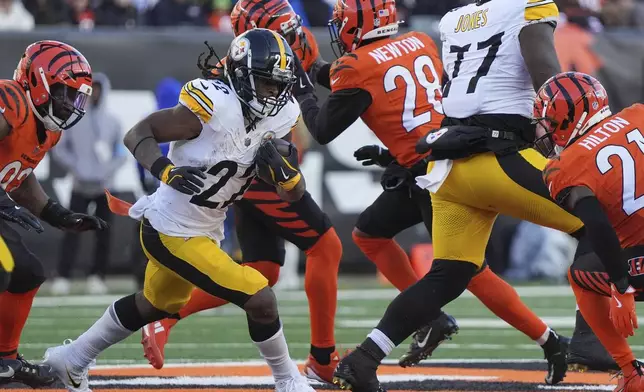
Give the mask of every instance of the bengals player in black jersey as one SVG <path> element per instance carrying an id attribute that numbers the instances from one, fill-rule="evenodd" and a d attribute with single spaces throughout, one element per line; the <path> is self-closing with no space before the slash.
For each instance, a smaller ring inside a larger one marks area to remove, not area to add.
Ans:
<path id="1" fill-rule="evenodd" d="M 16 223 L 24 229 L 39 232 L 44 230 L 39 219 L 58 229 L 74 231 L 101 230 L 106 228 L 105 222 L 93 216 L 72 212 L 48 197 L 40 185 L 33 171 L 49 150 L 59 141 L 62 131 L 71 127 L 83 117 L 85 105 L 92 93 L 92 75 L 90 65 L 82 54 L 70 45 L 55 41 L 39 41 L 28 46 L 19 63 L 12 80 L 0 80 L 0 219 L 0 257 L 5 276 L 0 301 L 0 384 L 11 381 L 17 381 L 33 387 L 40 387 L 50 384 L 55 380 L 48 366 L 29 363 L 18 354 L 20 336 L 30 311 L 33 300 L 45 277 L 42 264 L 35 255 L 27 249 L 19 233 L 10 222 Z"/>

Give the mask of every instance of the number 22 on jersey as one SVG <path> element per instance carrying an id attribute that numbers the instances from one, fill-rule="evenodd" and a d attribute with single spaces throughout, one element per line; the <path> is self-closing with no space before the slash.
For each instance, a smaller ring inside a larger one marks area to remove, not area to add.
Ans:
<path id="1" fill-rule="evenodd" d="M 636 192 L 637 170 L 635 166 L 636 161 L 643 162 L 639 159 L 635 159 L 629 149 L 621 145 L 608 145 L 600 149 L 596 156 L 596 161 L 597 167 L 602 175 L 606 174 L 614 168 L 610 161 L 611 157 L 616 156 L 620 159 L 622 168 L 622 209 L 627 216 L 633 215 L 644 207 L 644 195 L 636 196 Z M 644 154 L 644 136 L 639 129 L 634 129 L 626 135 L 628 143 L 636 143 L 641 153 Z M 644 170 L 644 168 L 639 168 L 639 171 Z"/>
<path id="2" fill-rule="evenodd" d="M 388 69 L 384 77 L 384 90 L 388 93 L 402 87 L 397 86 L 396 82 L 400 79 L 404 80 L 405 96 L 402 115 L 402 124 L 406 131 L 410 132 L 420 126 L 431 122 L 432 118 L 432 108 L 428 108 L 422 112 L 417 114 L 417 95 L 419 89 L 424 90 L 428 102 L 437 113 L 443 113 L 440 97 L 441 92 L 440 79 L 431 58 L 426 55 L 421 55 L 416 58 L 413 63 L 413 71 L 402 65 L 396 65 Z M 428 70 L 433 80 L 430 81 L 425 70 Z"/>

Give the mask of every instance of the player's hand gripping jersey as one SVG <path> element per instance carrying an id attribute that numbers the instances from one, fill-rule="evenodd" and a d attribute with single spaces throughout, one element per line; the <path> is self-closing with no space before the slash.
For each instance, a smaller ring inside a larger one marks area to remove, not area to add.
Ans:
<path id="1" fill-rule="evenodd" d="M 57 144 L 62 133 L 49 131 L 38 125 L 37 119 L 28 103 L 27 98 L 23 90 L 17 82 L 3 79 L 0 83 L 0 112 L 11 128 L 10 133 L 0 141 L 0 186 L 8 192 L 18 187 L 36 167 L 50 149 Z"/>
<path id="2" fill-rule="evenodd" d="M 142 198 L 130 209 L 130 216 L 136 219 L 147 218 L 156 230 L 170 236 L 186 237 L 207 236 L 219 242 L 224 238 L 223 227 L 227 209 L 233 202 L 240 199 L 255 177 L 255 156 L 264 135 L 268 132 L 274 132 L 277 139 L 287 135 L 296 122 L 300 114 L 299 106 L 292 100 L 278 115 L 260 120 L 252 131 L 247 132 L 241 104 L 229 86 L 219 79 L 196 79 L 184 85 L 178 101 L 193 112 L 200 120 L 203 125 L 203 129 L 199 136 L 192 140 L 172 142 L 168 156 L 176 166 L 186 166 L 207 167 L 207 176 L 202 193 L 193 196 L 185 195 L 162 183 L 154 194 Z"/>
<path id="3" fill-rule="evenodd" d="M 371 104 L 361 117 L 366 124 L 386 146 L 401 166 L 410 166 L 420 160 L 421 156 L 415 153 L 414 146 L 421 137 L 433 129 L 439 128 L 442 119 L 441 92 L 441 64 L 436 47 L 432 39 L 425 34 L 416 32 L 411 32 L 394 38 L 378 41 L 360 47 L 336 60 L 331 67 L 330 78 L 332 92 L 350 89 L 363 89 L 371 95 Z"/>
<path id="4" fill-rule="evenodd" d="M 520 115 L 530 118 L 535 94 L 530 75 L 523 59 L 519 42 L 519 34 L 524 27 L 533 23 L 556 23 L 558 16 L 558 10 L 553 0 L 498 0 L 487 2 L 480 1 L 452 10 L 443 17 L 439 27 L 443 46 L 442 53 L 445 73 L 448 79 L 443 90 L 443 107 L 446 117 L 463 118 L 475 115 L 495 113 Z"/>
<path id="5" fill-rule="evenodd" d="M 544 171 L 544 177 L 552 197 L 559 201 L 565 199 L 570 188 L 577 186 L 586 186 L 593 192 L 603 207 L 619 238 L 622 248 L 644 245 L 644 177 L 641 173 L 644 169 L 644 105 L 636 104 L 600 122 L 579 139 L 565 149 L 560 156 L 551 160 Z"/>

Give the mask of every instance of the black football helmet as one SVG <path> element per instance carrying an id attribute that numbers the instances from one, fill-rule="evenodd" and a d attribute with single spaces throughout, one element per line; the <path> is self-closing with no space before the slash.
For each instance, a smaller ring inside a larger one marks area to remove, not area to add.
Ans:
<path id="1" fill-rule="evenodd" d="M 253 115 L 260 118 L 276 115 L 288 102 L 292 96 L 292 86 L 296 82 L 294 54 L 285 39 L 277 33 L 267 29 L 254 28 L 236 37 L 231 44 L 225 62 L 225 73 L 238 98 Z"/>

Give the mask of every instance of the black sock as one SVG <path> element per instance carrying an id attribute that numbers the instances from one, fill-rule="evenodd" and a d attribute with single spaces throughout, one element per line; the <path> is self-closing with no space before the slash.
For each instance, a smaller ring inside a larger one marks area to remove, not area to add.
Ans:
<path id="1" fill-rule="evenodd" d="M 249 317 L 247 315 L 249 333 L 251 338 L 253 342 L 262 342 L 267 340 L 272 337 L 278 332 L 281 327 L 281 323 L 279 317 L 274 320 L 274 321 L 267 324 L 262 324 L 254 321 Z"/>
<path id="2" fill-rule="evenodd" d="M 477 269 L 476 265 L 468 262 L 436 259 L 433 263 L 430 271 L 419 281 L 401 293 L 391 302 L 377 328 L 386 335 L 396 346 L 400 344 L 414 332 L 438 317 L 441 313 L 441 308 L 459 296 L 466 288 Z"/>
<path id="3" fill-rule="evenodd" d="M 335 350 L 335 346 L 327 347 L 323 348 L 310 345 L 310 353 L 317 362 L 321 365 L 329 365 L 331 361 L 331 355 Z"/>

